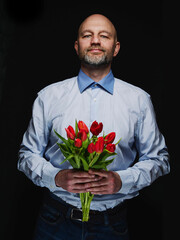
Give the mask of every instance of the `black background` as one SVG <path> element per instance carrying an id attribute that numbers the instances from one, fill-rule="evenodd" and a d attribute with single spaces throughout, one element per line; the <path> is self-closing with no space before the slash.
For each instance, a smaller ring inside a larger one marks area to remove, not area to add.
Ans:
<path id="1" fill-rule="evenodd" d="M 170 12 L 169 2 L 161 1 L 133 1 L 104 3 L 98 4 L 93 2 L 83 3 L 52 1 L 25 1 L 21 3 L 17 1 L 12 2 L 8 0 L 1 2 L 1 33 L 0 38 L 1 44 L 0 67 L 1 87 L 0 91 L 1 116 L 0 120 L 1 146 L 0 184 L 1 188 L 0 217 L 0 235 L 2 240 L 19 239 L 31 239 L 42 196 L 42 189 L 34 185 L 24 174 L 17 171 L 18 149 L 31 116 L 32 105 L 38 91 L 49 84 L 77 75 L 80 67 L 74 48 L 78 26 L 88 15 L 95 13 L 101 13 L 107 16 L 114 24 L 118 32 L 118 37 L 121 44 L 121 49 L 119 54 L 113 62 L 112 69 L 115 76 L 130 83 L 142 88 L 150 94 L 155 108 L 159 128 L 165 137 L 172 161 L 170 174 L 159 179 L 149 187 L 142 190 L 137 198 L 130 201 L 128 214 L 129 218 L 129 226 L 132 240 L 150 239 L 167 240 L 177 238 L 179 209 L 178 204 L 178 193 L 179 185 L 177 173 L 180 167 L 175 149 L 177 149 L 175 138 L 178 133 L 176 121 L 177 117 L 173 112 L 173 108 L 178 109 L 178 103 L 174 98 L 176 89 L 175 80 L 172 76 L 170 68 L 171 58 L 169 58 L 169 38 L 171 25 L 169 20 Z"/>

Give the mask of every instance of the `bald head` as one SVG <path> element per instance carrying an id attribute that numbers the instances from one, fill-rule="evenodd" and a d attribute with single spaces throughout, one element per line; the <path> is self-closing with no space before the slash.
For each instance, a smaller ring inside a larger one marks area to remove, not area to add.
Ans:
<path id="1" fill-rule="evenodd" d="M 77 42 L 76 40 L 74 46 L 77 53 L 81 61 L 81 67 L 88 69 L 88 67 L 92 68 L 107 68 L 109 72 L 113 57 L 117 55 L 120 49 L 120 44 L 117 40 L 117 36 L 115 27 L 110 20 L 106 17 L 102 15 L 98 14 L 93 14 L 84 20 L 81 24 L 79 28 Z"/>
<path id="2" fill-rule="evenodd" d="M 106 31 L 114 37 L 115 41 L 117 41 L 117 33 L 115 28 L 111 21 L 106 17 L 104 15 L 98 14 L 93 14 L 86 18 L 81 24 L 78 31 L 78 38 L 84 31 L 89 30 L 92 26 L 100 29 L 103 31 Z"/>

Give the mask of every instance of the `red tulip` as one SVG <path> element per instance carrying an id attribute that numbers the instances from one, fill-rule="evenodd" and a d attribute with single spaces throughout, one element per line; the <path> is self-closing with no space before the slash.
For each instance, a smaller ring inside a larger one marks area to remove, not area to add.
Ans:
<path id="1" fill-rule="evenodd" d="M 89 130 L 85 123 L 83 121 L 79 121 L 78 123 L 78 127 L 80 131 L 82 130 L 86 132 L 87 134 L 89 131 Z"/>
<path id="2" fill-rule="evenodd" d="M 104 138 L 103 137 L 99 137 L 95 144 L 95 151 L 100 154 L 101 153 L 103 152 L 104 148 Z"/>
<path id="3" fill-rule="evenodd" d="M 81 139 L 77 138 L 76 140 L 75 138 L 74 145 L 79 148 L 82 146 L 82 142 Z"/>
<path id="4" fill-rule="evenodd" d="M 115 132 L 112 132 L 110 133 L 106 136 L 104 140 L 105 140 L 105 143 L 106 145 L 113 142 L 115 138 L 116 135 Z"/>
<path id="5" fill-rule="evenodd" d="M 98 125 L 97 121 L 94 121 L 91 126 L 90 129 L 90 130 L 92 134 L 98 136 L 96 135 L 100 135 L 98 134 L 102 131 L 103 127 L 103 124 L 100 122 Z"/>
<path id="6" fill-rule="evenodd" d="M 89 153 L 93 153 L 95 150 L 95 146 L 93 142 L 89 144 L 87 149 Z"/>
<path id="7" fill-rule="evenodd" d="M 115 144 L 113 144 L 109 143 L 106 147 L 107 150 L 112 153 L 114 152 L 116 148 Z"/>
<path id="8" fill-rule="evenodd" d="M 80 130 L 77 135 L 77 138 L 81 139 L 83 142 L 87 139 L 87 135 L 85 131 L 84 130 Z"/>
<path id="9" fill-rule="evenodd" d="M 75 132 L 72 126 L 69 125 L 67 129 L 65 127 L 65 129 L 67 133 L 67 137 L 71 139 L 72 140 L 74 140 L 76 136 Z"/>

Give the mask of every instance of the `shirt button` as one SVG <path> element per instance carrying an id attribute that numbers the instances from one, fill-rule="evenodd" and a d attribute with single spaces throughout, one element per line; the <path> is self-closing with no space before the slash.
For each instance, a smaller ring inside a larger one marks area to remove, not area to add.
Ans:
<path id="1" fill-rule="evenodd" d="M 96 98 L 94 98 L 94 102 L 96 102 Z"/>
<path id="2" fill-rule="evenodd" d="M 97 87 L 97 84 L 95 84 L 94 87 Z"/>

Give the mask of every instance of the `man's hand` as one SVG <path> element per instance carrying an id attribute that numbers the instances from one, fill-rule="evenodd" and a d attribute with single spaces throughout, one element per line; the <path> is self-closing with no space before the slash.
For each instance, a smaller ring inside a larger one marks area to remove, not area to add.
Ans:
<path id="1" fill-rule="evenodd" d="M 89 186 L 87 189 L 87 191 L 91 192 L 93 194 L 113 194 L 117 192 L 121 189 L 122 185 L 122 182 L 118 173 L 111 171 L 100 170 L 96 170 L 90 169 L 89 172 L 89 174 L 95 175 L 101 177 L 101 179 L 96 182 L 92 182 L 87 184 Z"/>
<path id="2" fill-rule="evenodd" d="M 87 172 L 74 170 L 72 169 L 65 169 L 67 170 L 62 170 L 58 172 L 55 178 L 55 180 L 56 186 L 61 187 L 66 190 L 73 193 L 77 193 L 90 192 L 93 194 L 111 194 L 115 193 L 119 191 L 122 185 L 121 179 L 117 173 L 112 171 L 98 170 L 93 170 L 91 169 Z"/>
<path id="3" fill-rule="evenodd" d="M 58 172 L 55 177 L 55 182 L 56 186 L 61 187 L 69 192 L 76 193 L 80 193 L 87 192 L 87 187 L 91 185 L 88 184 L 92 183 L 90 184 L 94 183 L 102 178 L 101 176 L 96 176 L 96 175 L 92 173 L 90 174 L 87 172 L 83 171 L 79 171 L 71 169 L 66 169 Z"/>

